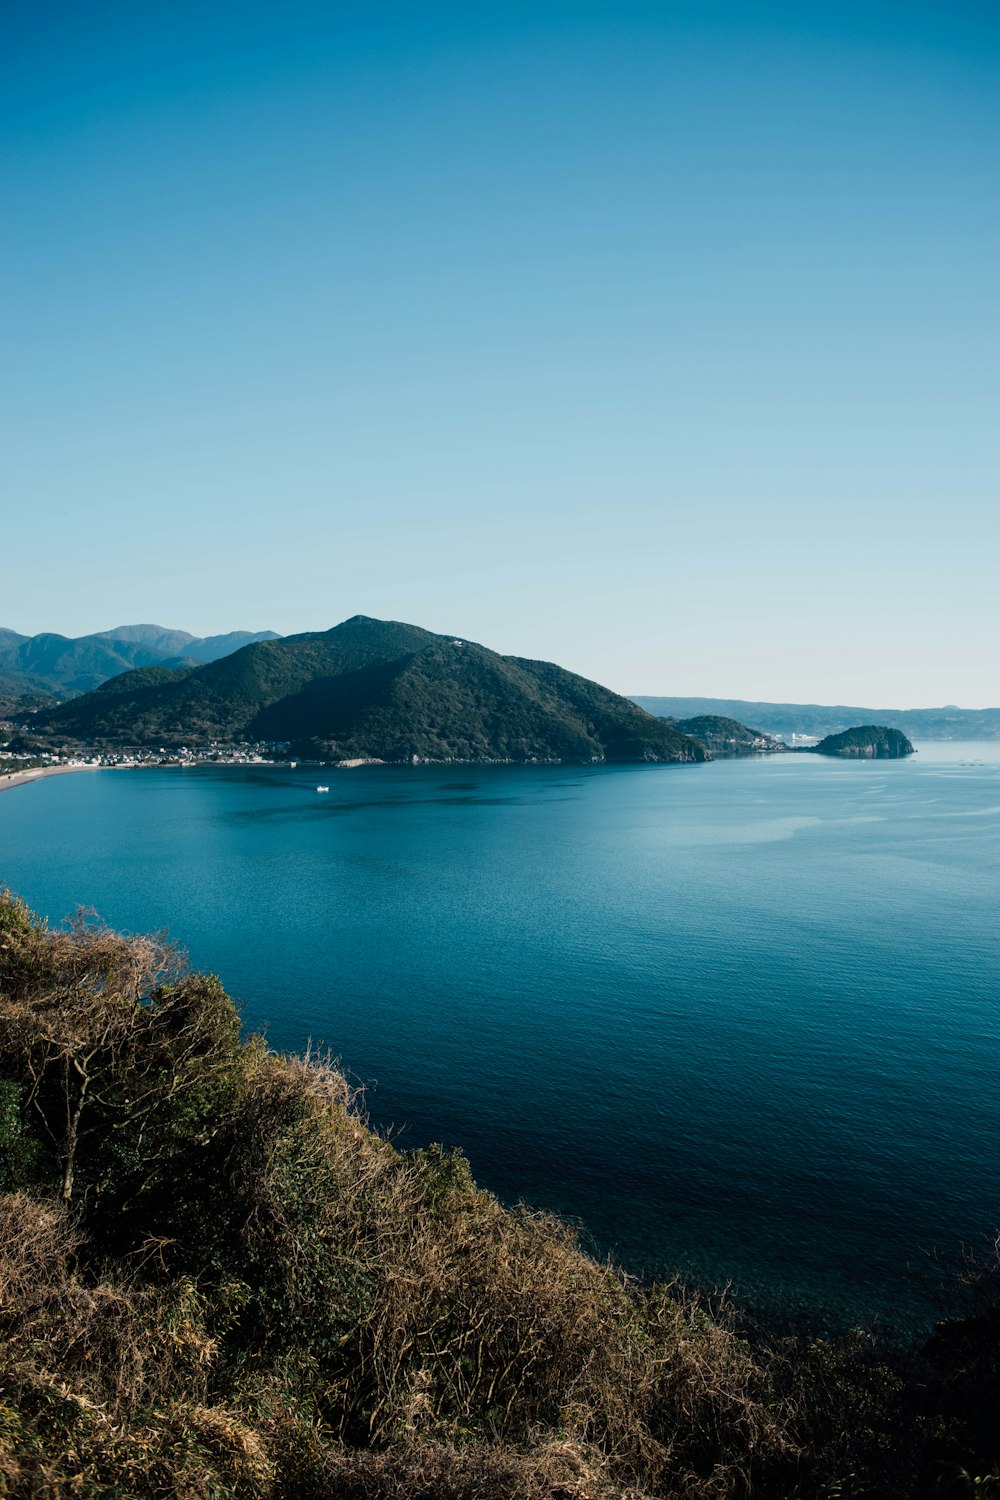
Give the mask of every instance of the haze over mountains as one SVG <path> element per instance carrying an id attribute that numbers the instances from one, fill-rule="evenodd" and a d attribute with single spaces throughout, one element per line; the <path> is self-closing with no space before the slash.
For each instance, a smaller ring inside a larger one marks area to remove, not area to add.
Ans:
<path id="1" fill-rule="evenodd" d="M 553 664 L 503 656 L 464 639 L 437 635 L 410 624 L 355 616 L 329 631 L 250 643 L 233 655 L 196 668 L 145 667 L 110 680 L 94 692 L 36 716 L 39 730 L 96 744 L 169 745 L 256 741 L 289 743 L 304 755 L 320 759 L 574 761 L 701 761 L 708 757 L 703 746 L 624 698 Z"/>
<path id="2" fill-rule="evenodd" d="M 91 691 L 110 678 L 136 667 L 157 665 L 186 666 L 215 661 L 255 641 L 277 638 L 273 631 L 253 632 L 238 630 L 202 639 L 182 630 L 169 629 L 153 624 L 126 625 L 73 639 L 47 632 L 29 637 L 9 629 L 0 629 L 0 692 L 10 696 L 44 693 L 62 698 Z"/>
<path id="3" fill-rule="evenodd" d="M 709 715 L 731 718 L 755 726 L 766 734 L 785 736 L 796 734 L 824 737 L 858 725 L 885 725 L 898 729 L 911 738 L 929 740 L 1000 739 L 1000 708 L 964 709 L 951 705 L 938 708 L 892 709 L 837 705 L 801 704 L 693 697 L 634 695 L 633 700 L 650 713 L 674 721 Z"/>
<path id="4" fill-rule="evenodd" d="M 0 711 L 9 717 L 94 691 L 105 683 L 137 668 L 188 669 L 222 660 L 250 644 L 283 639 L 274 632 L 236 630 L 206 638 L 153 624 L 136 624 L 73 638 L 50 632 L 30 636 L 0 628 Z M 951 705 L 938 708 L 891 709 L 841 705 L 804 704 L 697 697 L 635 695 L 629 700 L 654 716 L 672 722 L 675 728 L 701 739 L 717 754 L 745 753 L 770 748 L 766 743 L 752 745 L 744 727 L 751 723 L 764 741 L 773 736 L 809 735 L 821 738 L 861 723 L 879 723 L 897 728 L 914 739 L 1000 739 L 1000 708 L 964 709 Z M 697 735 L 698 723 L 704 730 L 709 720 L 736 722 L 743 737 L 739 744 L 716 727 L 710 734 Z M 307 636 L 285 637 L 298 642 Z"/>

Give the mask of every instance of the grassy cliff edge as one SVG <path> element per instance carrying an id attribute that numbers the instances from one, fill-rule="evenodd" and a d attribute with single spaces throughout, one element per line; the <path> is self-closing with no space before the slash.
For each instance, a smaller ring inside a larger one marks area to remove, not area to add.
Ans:
<path id="1" fill-rule="evenodd" d="M 829 1496 L 994 1493 L 997 1304 L 941 1328 L 924 1355 L 899 1363 L 861 1332 L 838 1341 L 746 1340 L 729 1319 L 675 1286 L 644 1286 L 581 1253 L 569 1229 L 547 1215 L 504 1207 L 474 1184 L 463 1156 L 434 1147 L 402 1153 L 367 1128 L 344 1076 L 324 1058 L 277 1056 L 258 1037 L 242 1038 L 237 1010 L 215 977 L 194 973 L 166 940 L 125 937 L 86 921 L 54 931 L 10 894 L 0 895 L 0 1495 L 17 1496 L 345 1497 L 349 1500 L 489 1500 L 493 1497 Z"/>

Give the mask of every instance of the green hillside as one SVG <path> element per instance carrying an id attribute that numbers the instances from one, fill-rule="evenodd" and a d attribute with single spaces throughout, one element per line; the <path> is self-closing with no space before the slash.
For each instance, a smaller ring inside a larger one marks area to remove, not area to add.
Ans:
<path id="1" fill-rule="evenodd" d="M 52 694 L 39 690 L 25 689 L 21 678 L 16 674 L 9 675 L 0 672 L 0 722 L 18 720 L 28 717 L 40 708 L 52 706 L 56 701 Z"/>
<path id="2" fill-rule="evenodd" d="M 327 632 L 256 643 L 210 665 L 177 671 L 150 669 L 122 675 L 99 690 L 38 718 L 48 732 L 101 744 L 164 745 L 263 740 L 292 743 L 301 753 L 320 759 L 445 760 L 701 761 L 709 757 L 701 744 L 606 689 L 551 664 L 503 656 L 473 643 L 434 634 L 410 625 L 356 616 Z"/>

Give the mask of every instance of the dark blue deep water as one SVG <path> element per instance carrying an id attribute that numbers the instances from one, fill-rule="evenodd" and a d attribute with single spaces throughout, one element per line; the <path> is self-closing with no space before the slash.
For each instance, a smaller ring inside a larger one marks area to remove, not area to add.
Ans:
<path id="1" fill-rule="evenodd" d="M 809 1310 L 833 1320 L 919 1309 L 906 1268 L 1000 1226 L 1000 1012 L 997 913 L 1000 860 L 1000 745 L 927 745 L 907 763 L 850 764 L 801 755 L 691 767 L 589 768 L 427 767 L 316 771 L 207 769 L 91 773 L 58 777 L 0 794 L 0 878 L 55 920 L 84 903 L 126 930 L 170 928 L 198 965 L 218 971 L 253 1025 L 283 1049 L 321 1040 L 367 1085 L 370 1115 L 406 1143 L 460 1143 L 485 1186 L 581 1220 L 595 1244 L 639 1271 L 678 1270 L 702 1284 L 728 1283 L 754 1305 Z"/>

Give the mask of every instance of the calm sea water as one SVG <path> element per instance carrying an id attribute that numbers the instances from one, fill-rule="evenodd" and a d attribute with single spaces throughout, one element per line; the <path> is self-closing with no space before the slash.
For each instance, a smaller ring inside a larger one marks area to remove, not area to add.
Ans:
<path id="1" fill-rule="evenodd" d="M 400 1143 L 460 1143 L 485 1186 L 581 1220 L 595 1244 L 639 1271 L 677 1270 L 704 1284 L 729 1283 L 751 1303 L 808 1309 L 835 1320 L 917 1307 L 906 1267 L 1000 1227 L 1000 1011 L 997 916 L 1000 858 L 1000 744 L 925 745 L 911 762 L 850 764 L 803 755 L 680 768 L 368 768 L 345 772 L 213 769 L 89 773 L 54 778 L 0 795 L 0 878 L 55 920 L 84 903 L 126 930 L 170 928 L 198 965 L 218 971 L 247 1014 L 282 1049 L 323 1041 L 365 1085 L 372 1119 L 400 1131 Z"/>

